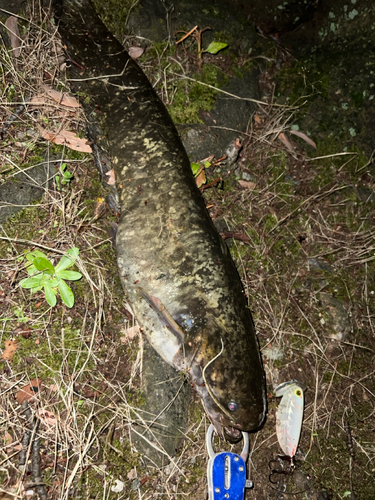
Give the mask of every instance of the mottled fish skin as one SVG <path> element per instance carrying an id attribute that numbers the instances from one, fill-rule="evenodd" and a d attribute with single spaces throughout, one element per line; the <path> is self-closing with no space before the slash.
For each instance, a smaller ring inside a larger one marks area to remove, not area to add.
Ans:
<path id="1" fill-rule="evenodd" d="M 71 57 L 83 70 L 74 72 L 75 87 L 89 94 L 91 106 L 97 106 L 97 117 L 106 136 L 106 144 L 114 164 L 121 209 L 116 243 L 119 269 L 126 296 L 150 342 L 167 363 L 186 373 L 200 395 L 208 415 L 221 435 L 224 428 L 251 431 L 262 425 L 266 411 L 265 380 L 253 323 L 238 274 L 225 244 L 212 223 L 192 174 L 188 158 L 171 118 L 142 71 L 104 26 L 87 0 L 55 0 L 55 5 L 61 34 Z M 169 324 L 168 317 L 174 318 L 174 325 Z"/>

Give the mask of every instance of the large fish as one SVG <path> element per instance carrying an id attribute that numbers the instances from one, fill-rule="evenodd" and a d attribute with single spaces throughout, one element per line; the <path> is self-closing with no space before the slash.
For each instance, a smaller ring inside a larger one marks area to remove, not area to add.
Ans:
<path id="1" fill-rule="evenodd" d="M 202 400 L 206 413 L 220 435 L 235 441 L 245 431 L 255 430 L 262 424 L 266 412 L 265 379 L 253 323 L 246 301 L 239 276 L 226 246 L 212 223 L 192 174 L 189 160 L 170 116 L 142 71 L 102 23 L 88 0 L 54 0 L 61 36 L 67 45 L 74 72 L 73 84 L 87 95 L 106 138 L 106 145 L 114 165 L 121 212 L 116 241 L 118 266 L 126 296 L 149 341 L 164 360 L 178 370 L 186 373 Z"/>

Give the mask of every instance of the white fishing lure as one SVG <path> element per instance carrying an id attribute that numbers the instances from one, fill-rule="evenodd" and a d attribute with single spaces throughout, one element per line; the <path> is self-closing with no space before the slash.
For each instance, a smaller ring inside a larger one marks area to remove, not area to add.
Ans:
<path id="1" fill-rule="evenodd" d="M 286 456 L 293 458 L 296 452 L 300 438 L 303 418 L 304 404 L 304 391 L 307 387 L 296 380 L 292 380 L 278 386 L 275 390 L 276 397 L 282 397 L 281 401 L 278 407 L 276 415 L 276 432 L 280 446 Z"/>

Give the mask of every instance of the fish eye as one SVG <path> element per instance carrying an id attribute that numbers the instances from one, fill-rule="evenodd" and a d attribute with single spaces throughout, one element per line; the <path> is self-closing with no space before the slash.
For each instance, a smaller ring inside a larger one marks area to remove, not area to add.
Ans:
<path id="1" fill-rule="evenodd" d="M 238 406 L 236 402 L 232 400 L 228 403 L 228 407 L 231 412 L 235 412 L 238 408 Z"/>

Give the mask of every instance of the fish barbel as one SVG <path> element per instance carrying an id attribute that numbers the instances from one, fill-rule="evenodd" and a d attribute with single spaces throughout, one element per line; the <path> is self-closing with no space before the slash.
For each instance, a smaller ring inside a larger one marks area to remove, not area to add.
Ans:
<path id="1" fill-rule="evenodd" d="M 103 143 L 110 154 L 114 167 L 121 211 L 116 240 L 118 266 L 126 297 L 150 343 L 167 363 L 186 374 L 201 397 L 206 412 L 219 434 L 233 440 L 241 436 L 241 431 L 253 431 L 263 423 L 266 411 L 265 379 L 253 322 L 239 276 L 225 244 L 211 221 L 192 174 L 190 163 L 177 131 L 166 109 L 142 71 L 102 23 L 88 0 L 55 0 L 54 4 L 61 34 L 73 62 L 72 85 L 87 96 L 105 137 Z"/>

